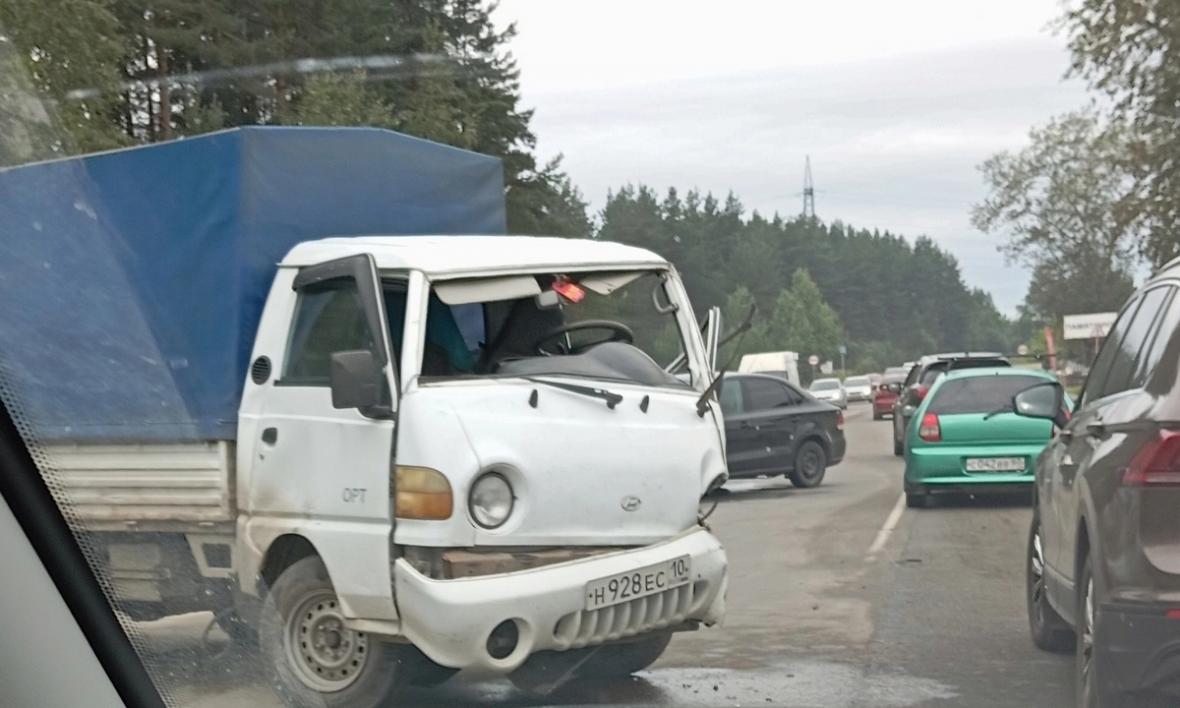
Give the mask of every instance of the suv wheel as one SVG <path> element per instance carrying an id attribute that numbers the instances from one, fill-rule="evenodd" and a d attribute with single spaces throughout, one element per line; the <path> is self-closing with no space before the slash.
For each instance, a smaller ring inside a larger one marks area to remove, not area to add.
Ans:
<path id="1" fill-rule="evenodd" d="M 1101 652 L 1096 650 L 1102 640 L 1099 631 L 1098 616 L 1101 593 L 1097 588 L 1093 574 L 1091 557 L 1087 555 L 1079 574 L 1077 585 L 1078 634 L 1076 645 L 1076 666 L 1075 670 L 1077 703 L 1082 708 L 1110 708 L 1126 705 L 1123 697 L 1111 687 L 1111 680 Z"/>
<path id="2" fill-rule="evenodd" d="M 1060 653 L 1064 653 L 1074 649 L 1076 640 L 1074 632 L 1053 608 L 1048 601 L 1043 547 L 1040 532 L 1039 519 L 1035 514 L 1030 529 L 1027 551 L 1026 570 L 1026 590 L 1027 610 L 1032 641 L 1040 649 Z"/>

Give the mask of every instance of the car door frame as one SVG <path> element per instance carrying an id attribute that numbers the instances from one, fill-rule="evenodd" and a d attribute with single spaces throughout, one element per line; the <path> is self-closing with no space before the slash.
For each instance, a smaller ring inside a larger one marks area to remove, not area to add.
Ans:
<path id="1" fill-rule="evenodd" d="M 268 330 L 261 331 L 252 358 L 269 357 L 278 376 L 259 386 L 247 381 L 239 416 L 239 506 L 238 533 L 255 552 L 236 568 L 240 577 L 255 578 L 267 551 L 280 536 L 295 535 L 308 540 L 324 562 L 346 618 L 397 620 L 390 563 L 394 522 L 390 479 L 395 443 L 398 394 L 395 355 L 390 339 L 380 274 L 370 253 L 357 255 L 293 269 L 281 269 L 272 288 L 271 303 L 287 296 L 287 306 L 269 315 Z M 292 338 L 306 288 L 339 279 L 353 282 L 387 390 L 388 409 L 380 412 L 333 408 L 330 382 L 292 381 L 285 375 L 293 343 Z"/>
<path id="2" fill-rule="evenodd" d="M 743 397 L 745 404 L 744 422 L 753 426 L 762 447 L 766 452 L 765 463 L 759 469 L 760 473 L 781 473 L 793 468 L 795 450 L 797 438 L 796 433 L 798 406 L 808 399 L 787 381 L 774 376 L 762 375 L 743 376 Z M 797 401 L 793 405 L 751 410 L 750 403 L 751 398 L 744 388 L 747 385 L 753 386 L 759 384 L 782 387 Z"/>

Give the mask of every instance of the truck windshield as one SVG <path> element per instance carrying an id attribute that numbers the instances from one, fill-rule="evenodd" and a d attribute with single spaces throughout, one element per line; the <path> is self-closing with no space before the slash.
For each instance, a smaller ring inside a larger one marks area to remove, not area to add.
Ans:
<path id="1" fill-rule="evenodd" d="M 615 271 L 588 273 L 556 273 L 465 282 L 461 292 L 438 283 L 432 291 L 428 307 L 422 373 L 425 380 L 442 380 L 458 377 L 561 375 L 683 387 L 692 382 L 674 376 L 665 369 L 684 352 L 683 339 L 665 290 L 662 273 L 655 271 Z M 516 296 L 504 297 L 495 291 L 504 289 Z"/>

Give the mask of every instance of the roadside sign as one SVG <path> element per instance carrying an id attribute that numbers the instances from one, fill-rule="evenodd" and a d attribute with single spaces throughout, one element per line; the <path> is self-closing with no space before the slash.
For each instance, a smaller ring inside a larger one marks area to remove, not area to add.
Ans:
<path id="1" fill-rule="evenodd" d="M 809 356 L 807 360 L 810 366 L 815 366 L 819 364 L 819 357 L 814 354 Z"/>
<path id="2" fill-rule="evenodd" d="M 1020 344 L 1017 348 L 1017 354 L 1021 356 L 1026 356 L 1030 353 L 1030 349 L 1028 345 L 1024 344 Z"/>
<path id="3" fill-rule="evenodd" d="M 1102 338 L 1107 335 L 1117 316 L 1116 312 L 1104 312 L 1102 313 L 1094 313 L 1071 315 L 1065 315 L 1063 324 L 1064 340 Z"/>
<path id="4" fill-rule="evenodd" d="M 838 347 L 838 351 L 842 356 L 847 354 L 847 349 L 846 345 L 842 344 L 841 343 Z"/>
<path id="5" fill-rule="evenodd" d="M 833 362 L 829 361 L 825 361 L 820 367 L 821 373 L 826 374 L 831 374 L 834 368 L 833 366 Z"/>

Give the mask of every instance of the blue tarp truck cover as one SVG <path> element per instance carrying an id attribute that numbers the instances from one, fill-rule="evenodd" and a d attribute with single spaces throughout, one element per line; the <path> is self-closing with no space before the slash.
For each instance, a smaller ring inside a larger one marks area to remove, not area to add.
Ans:
<path id="1" fill-rule="evenodd" d="M 375 128 L 255 128 L 229 130 L 180 141 L 0 170 L 0 391 L 33 435 L 48 440 L 157 442 L 233 438 L 236 413 L 256 328 L 278 261 L 295 243 L 323 237 L 369 234 L 502 234 L 506 227 L 502 168 L 498 159 Z"/>

